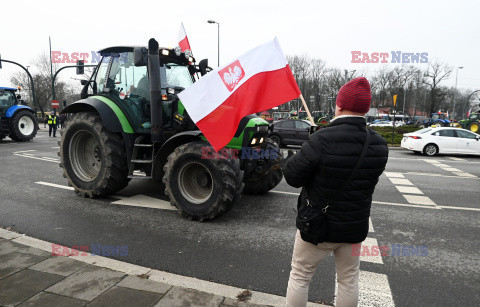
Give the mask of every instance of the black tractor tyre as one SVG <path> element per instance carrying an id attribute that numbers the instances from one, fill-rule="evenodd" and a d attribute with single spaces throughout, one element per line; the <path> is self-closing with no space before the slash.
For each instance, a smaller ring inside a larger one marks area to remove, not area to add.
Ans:
<path id="1" fill-rule="evenodd" d="M 273 136 L 272 134 L 269 138 L 280 147 L 282 145 L 282 141 L 280 136 L 275 134 Z"/>
<path id="2" fill-rule="evenodd" d="M 10 119 L 10 138 L 15 141 L 21 142 L 25 141 L 29 141 L 33 139 L 37 133 L 38 128 L 38 124 L 37 120 L 34 115 L 30 111 L 24 110 L 20 110 L 15 114 L 13 118 Z"/>
<path id="3" fill-rule="evenodd" d="M 435 125 L 437 127 L 445 127 L 446 125 L 444 122 L 440 121 L 436 121 L 432 124 Z"/>
<path id="4" fill-rule="evenodd" d="M 424 147 L 423 152 L 424 154 L 429 156 L 433 156 L 437 155 L 439 151 L 438 146 L 432 143 L 429 143 Z"/>
<path id="5" fill-rule="evenodd" d="M 243 172 L 240 168 L 240 163 L 238 159 L 230 157 L 210 159 L 202 157 L 202 148 L 211 147 L 208 143 L 200 141 L 195 141 L 178 146 L 167 158 L 167 162 L 164 167 L 164 173 L 163 182 L 165 186 L 165 194 L 169 196 L 171 205 L 175 206 L 180 214 L 189 219 L 202 221 L 212 219 L 230 209 L 235 202 L 240 198 L 243 188 Z"/>
<path id="6" fill-rule="evenodd" d="M 469 123 L 467 130 L 468 128 L 468 130 L 473 132 L 475 133 L 479 133 L 480 131 L 480 122 L 476 122 L 478 121 Z"/>
<path id="7" fill-rule="evenodd" d="M 278 145 L 271 139 L 267 138 L 266 140 L 267 144 L 266 149 L 271 150 L 277 150 L 278 156 L 270 165 L 268 169 L 261 173 L 253 172 L 244 176 L 244 194 L 257 195 L 265 194 L 266 193 L 278 185 L 281 181 L 283 177 L 283 173 L 281 167 L 283 157 Z"/>
<path id="8" fill-rule="evenodd" d="M 69 186 L 73 186 L 76 193 L 83 197 L 88 197 L 92 198 L 114 194 L 124 188 L 128 185 L 128 168 L 126 150 L 122 135 L 110 132 L 105 128 L 99 115 L 95 113 L 90 113 L 80 112 L 72 115 L 61 132 L 60 149 L 58 154 L 61 160 L 60 165 L 63 168 L 64 176 L 68 181 Z"/>

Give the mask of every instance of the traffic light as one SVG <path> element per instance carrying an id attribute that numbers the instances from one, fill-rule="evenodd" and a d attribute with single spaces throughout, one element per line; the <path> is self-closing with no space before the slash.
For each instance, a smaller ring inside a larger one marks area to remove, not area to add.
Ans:
<path id="1" fill-rule="evenodd" d="M 79 75 L 83 75 L 84 73 L 84 60 L 79 60 L 77 61 L 76 74 Z"/>

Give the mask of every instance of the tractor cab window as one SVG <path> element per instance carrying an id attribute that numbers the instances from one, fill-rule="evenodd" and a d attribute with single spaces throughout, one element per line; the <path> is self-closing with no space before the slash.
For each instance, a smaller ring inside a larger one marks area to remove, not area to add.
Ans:
<path id="1" fill-rule="evenodd" d="M 15 104 L 15 99 L 14 92 L 9 91 L 5 91 L 2 93 L 0 93 L 0 107 L 9 107 Z"/>
<path id="2" fill-rule="evenodd" d="M 150 121 L 150 91 L 147 70 L 147 66 L 135 67 L 133 61 L 133 52 L 125 52 L 112 56 L 110 71 L 106 82 L 107 92 L 104 88 L 104 93 L 117 101 L 126 112 L 137 122 L 141 125 Z"/>
<path id="3" fill-rule="evenodd" d="M 479 118 L 480 115 L 478 114 L 472 114 L 470 117 L 471 121 L 472 120 L 480 119 Z"/>
<path id="4" fill-rule="evenodd" d="M 165 80 L 165 82 L 162 82 L 162 88 L 171 87 L 179 87 L 186 88 L 193 84 L 193 80 L 189 70 L 187 66 L 177 64 L 173 63 L 166 63 L 161 66 L 161 77 L 162 81 Z"/>

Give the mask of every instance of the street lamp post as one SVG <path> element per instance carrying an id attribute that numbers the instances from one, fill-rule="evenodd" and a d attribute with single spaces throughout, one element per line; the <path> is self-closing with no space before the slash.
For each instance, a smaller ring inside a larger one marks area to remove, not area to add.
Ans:
<path id="1" fill-rule="evenodd" d="M 217 24 L 217 35 L 218 33 L 217 42 L 218 49 L 217 58 L 217 65 L 219 68 L 220 64 L 220 42 L 220 25 L 219 23 L 213 20 L 208 20 L 208 23 L 213 24 Z"/>
<path id="2" fill-rule="evenodd" d="M 463 67 L 457 67 L 456 72 L 455 88 L 453 96 L 453 120 L 455 120 L 456 113 L 455 111 L 456 99 L 455 95 L 456 95 L 457 86 L 458 74 L 458 69 L 463 69 Z"/>

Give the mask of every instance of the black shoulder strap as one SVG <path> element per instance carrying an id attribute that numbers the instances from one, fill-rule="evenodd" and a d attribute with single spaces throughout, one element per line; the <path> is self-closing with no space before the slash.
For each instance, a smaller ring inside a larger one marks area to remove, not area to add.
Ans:
<path id="1" fill-rule="evenodd" d="M 370 134 L 369 130 L 367 127 L 366 139 L 360 156 L 355 166 L 350 173 L 348 178 L 337 192 L 336 194 L 337 196 L 336 198 L 344 192 L 346 188 L 350 183 L 354 176 L 357 171 L 362 163 L 368 149 L 369 144 Z"/>

